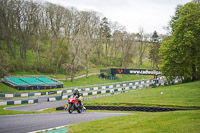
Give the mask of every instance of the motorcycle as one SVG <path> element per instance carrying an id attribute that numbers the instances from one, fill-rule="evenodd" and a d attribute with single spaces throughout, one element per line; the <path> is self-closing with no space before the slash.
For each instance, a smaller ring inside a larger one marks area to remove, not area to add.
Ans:
<path id="1" fill-rule="evenodd" d="M 72 95 L 68 100 L 68 111 L 70 114 L 75 110 L 77 110 L 78 113 L 81 113 L 82 111 L 83 106 L 78 102 L 78 97 L 74 95 Z"/>

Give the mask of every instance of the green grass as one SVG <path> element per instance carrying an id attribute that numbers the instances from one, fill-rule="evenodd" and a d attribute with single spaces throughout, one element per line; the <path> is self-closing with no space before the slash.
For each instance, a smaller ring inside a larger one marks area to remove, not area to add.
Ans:
<path id="1" fill-rule="evenodd" d="M 5 83 L 0 83 L 0 93 L 11 93 L 20 92 L 18 93 L 23 92 L 42 92 L 51 91 L 55 91 L 62 90 L 60 88 L 56 89 L 52 89 L 40 90 L 24 90 L 20 91 L 11 87 L 4 84 Z"/>
<path id="2" fill-rule="evenodd" d="M 96 133 L 162 133 L 199 133 L 200 129 L 200 111 L 198 110 L 196 111 L 185 111 L 165 112 L 153 113 L 139 112 L 135 112 L 135 115 L 122 116 L 97 120 L 86 122 L 84 122 L 68 126 L 70 127 L 69 131 L 72 133 L 91 133 L 95 132 Z"/>
<path id="3" fill-rule="evenodd" d="M 12 92 L 16 92 L 17 90 L 9 86 L 5 85 L 5 84 L 0 82 L 0 93 Z"/>
<path id="4" fill-rule="evenodd" d="M 18 71 L 12 74 L 14 76 L 46 76 L 51 78 L 60 79 L 65 79 L 66 75 L 64 74 L 58 73 L 56 78 L 55 76 L 55 72 L 49 73 L 43 73 L 33 70 L 34 71 L 28 70 L 30 71 Z M 95 65 L 93 68 L 92 64 L 89 69 L 89 73 L 96 73 L 100 72 L 100 69 L 110 69 L 110 67 Z M 86 71 L 84 70 L 81 71 L 75 74 L 75 76 L 85 75 L 86 73 Z M 70 75 L 68 75 L 68 78 L 70 78 Z M 120 67 L 115 67 L 118 68 Z"/>
<path id="5" fill-rule="evenodd" d="M 15 73 L 14 72 L 13 76 L 46 76 L 51 78 L 60 79 L 64 79 L 65 77 L 65 75 L 63 74 L 57 74 L 57 77 L 55 77 L 55 76 L 52 72 L 52 74 L 47 73 L 43 73 L 35 71 L 27 71 L 29 72 L 25 71 L 19 71 Z"/>
<path id="6" fill-rule="evenodd" d="M 151 106 L 158 107 L 156 106 L 176 107 L 186 107 L 184 108 L 191 107 L 195 107 L 200 108 L 200 81 L 195 81 L 197 82 L 193 82 L 175 85 L 167 86 L 163 86 L 155 88 L 148 88 L 141 90 L 134 90 L 127 92 L 129 93 L 124 93 L 107 97 L 100 98 L 86 101 L 84 105 L 108 105 L 129 106 Z M 162 92 L 163 94 L 160 93 Z"/>
<path id="7" fill-rule="evenodd" d="M 152 79 L 153 77 L 153 76 L 137 75 L 116 75 L 119 77 L 115 80 L 105 80 L 101 78 L 98 78 L 97 75 L 91 75 L 93 76 L 89 76 L 89 78 L 84 77 L 84 78 L 75 79 L 73 82 L 73 83 L 69 81 L 65 82 L 66 81 L 60 81 L 63 82 L 64 87 L 70 87 L 79 86 L 92 85 L 97 84 L 112 83 L 117 82 L 128 81 L 135 80 L 148 79 Z"/>
<path id="8" fill-rule="evenodd" d="M 151 63 L 149 59 L 145 58 L 144 60 L 143 58 L 143 64 L 141 65 L 139 65 L 133 68 L 134 69 L 148 69 L 153 70 L 154 69 L 151 65 Z M 136 58 L 135 60 L 137 60 Z M 138 61 L 139 63 L 139 60 Z"/>
<path id="9" fill-rule="evenodd" d="M 73 82 L 61 80 L 59 81 L 63 82 L 64 89 L 65 88 L 78 86 L 82 86 L 98 84 L 110 83 L 126 81 L 136 80 L 145 79 L 152 79 L 153 77 L 154 76 L 137 75 L 118 75 L 116 80 L 105 80 L 100 78 L 99 79 L 97 75 L 92 75 L 87 78 L 85 77 L 77 79 L 76 80 L 75 78 Z M 9 92 L 30 92 L 35 91 L 39 92 L 50 91 L 57 91 L 62 89 L 56 89 L 40 90 L 25 90 L 19 91 L 6 85 L 2 83 L 0 83 L 0 92 L 4 93 Z"/>

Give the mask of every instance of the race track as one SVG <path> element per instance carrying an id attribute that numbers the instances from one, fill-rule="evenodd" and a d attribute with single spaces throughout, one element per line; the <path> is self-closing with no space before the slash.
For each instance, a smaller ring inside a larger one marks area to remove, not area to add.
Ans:
<path id="1" fill-rule="evenodd" d="M 29 105 L 25 105 L 10 107 L 4 109 L 8 110 L 23 111 L 41 111 L 46 109 L 51 108 L 62 106 L 65 106 L 63 105 L 67 104 L 67 100 L 60 100 L 62 101 L 50 102 L 41 102 L 34 104 Z"/>
<path id="2" fill-rule="evenodd" d="M 67 113 L 69 112 L 61 112 L 63 113 L 58 113 L 28 114 L 18 115 L 0 116 L 0 133 L 20 133 L 29 132 L 47 129 L 62 126 L 81 122 L 94 120 L 112 117 L 118 116 L 129 115 L 134 115 L 131 113 L 88 113 L 86 112 L 79 114 L 75 112 L 72 114 Z M 5 108 L 6 110 L 27 111 L 41 111 L 50 108 L 58 107 L 63 106 L 67 104 L 67 100 L 64 100 L 52 102 L 47 102 L 48 97 L 54 97 L 58 95 L 53 95 L 51 96 L 41 96 L 37 97 L 38 99 L 38 103 L 29 105 L 24 105 Z M 92 98 L 94 97 L 89 97 Z"/>
<path id="3" fill-rule="evenodd" d="M 86 112 L 79 114 L 76 112 L 72 113 L 74 114 L 70 114 L 67 112 L 63 112 L 61 113 L 56 113 L 30 114 L 18 115 L 0 116 L 0 133 L 22 133 L 36 131 L 50 128 L 67 125 L 81 122 L 94 120 L 112 117 L 118 116 L 131 115 L 133 114 L 125 113 L 86 113 Z"/>

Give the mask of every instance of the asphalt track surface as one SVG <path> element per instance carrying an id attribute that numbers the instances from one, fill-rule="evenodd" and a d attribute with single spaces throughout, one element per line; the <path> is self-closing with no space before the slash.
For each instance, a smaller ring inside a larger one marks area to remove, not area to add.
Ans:
<path id="1" fill-rule="evenodd" d="M 28 105 L 24 105 L 11 107 L 5 108 L 7 110 L 22 111 L 41 111 L 47 109 L 56 107 L 63 106 L 66 104 L 67 104 L 67 99 L 65 100 L 58 101 L 52 102 L 48 102 L 47 99 L 51 97 L 61 96 L 59 95 L 54 95 L 50 96 L 41 96 L 33 98 L 21 99 L 14 99 L 17 100 L 28 100 L 37 98 L 38 99 L 38 103 Z"/>
<path id="2" fill-rule="evenodd" d="M 67 104 L 67 100 L 60 100 L 62 101 L 50 102 L 40 102 L 35 104 L 27 105 L 17 106 L 5 108 L 7 110 L 23 111 L 43 111 L 43 110 L 56 107 L 63 106 L 66 104 Z"/>
<path id="3" fill-rule="evenodd" d="M 67 112 L 63 112 L 61 113 L 56 113 L 30 114 L 18 115 L 0 116 L 0 133 L 22 133 L 35 131 L 52 128 L 60 126 L 68 125 L 77 123 L 82 122 L 89 121 L 106 118 L 112 117 L 130 115 L 134 115 L 130 113 L 88 113 L 84 112 L 80 114 L 76 112 L 74 112 L 71 114 L 70 114 Z"/>
<path id="4" fill-rule="evenodd" d="M 65 100 L 50 102 L 47 101 L 48 97 L 52 97 L 59 96 L 61 95 L 55 95 L 53 96 L 47 96 L 37 97 L 38 101 L 38 103 L 33 104 L 29 105 L 25 105 L 10 107 L 4 108 L 7 110 L 22 111 L 42 111 L 46 109 L 57 107 L 63 106 L 68 103 L 67 99 Z M 94 96 L 90 97 L 85 98 L 87 99 L 91 99 L 98 98 L 98 96 Z M 105 95 L 101 95 L 104 96 L 108 96 L 112 94 L 107 94 Z M 114 94 L 118 94 L 120 93 L 116 93 Z"/>

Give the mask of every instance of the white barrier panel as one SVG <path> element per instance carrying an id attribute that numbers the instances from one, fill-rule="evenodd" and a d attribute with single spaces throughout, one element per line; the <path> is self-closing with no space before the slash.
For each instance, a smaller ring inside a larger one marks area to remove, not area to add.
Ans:
<path id="1" fill-rule="evenodd" d="M 98 87 L 94 87 L 94 90 L 98 90 Z"/>
<path id="2" fill-rule="evenodd" d="M 142 81 L 141 84 L 144 84 L 144 81 Z"/>
<path id="3" fill-rule="evenodd" d="M 55 96 L 54 98 L 49 98 L 49 101 L 56 101 L 56 100 Z"/>
<path id="4" fill-rule="evenodd" d="M 85 88 L 85 91 L 90 91 L 90 88 Z"/>
<path id="5" fill-rule="evenodd" d="M 136 89 L 136 86 L 131 87 L 134 89 Z"/>
<path id="6" fill-rule="evenodd" d="M 124 88 L 126 85 L 127 84 L 123 84 Z"/>
<path id="7" fill-rule="evenodd" d="M 140 83 L 136 82 L 135 81 L 135 85 L 138 85 Z"/>
<path id="8" fill-rule="evenodd" d="M 117 84 L 116 87 L 120 87 L 120 84 Z"/>
<path id="9" fill-rule="evenodd" d="M 114 89 L 111 89 L 110 92 L 114 92 Z"/>
<path id="10" fill-rule="evenodd" d="M 133 83 L 129 83 L 129 86 L 133 85 Z"/>
<path id="11" fill-rule="evenodd" d="M 124 88 L 127 90 L 129 90 L 129 87 Z"/>
<path id="12" fill-rule="evenodd" d="M 61 91 L 57 91 L 57 94 L 61 94 L 63 92 Z"/>
<path id="13" fill-rule="evenodd" d="M 20 95 L 22 96 L 20 97 L 28 97 L 28 93 L 24 93 Z"/>
<path id="14" fill-rule="evenodd" d="M 16 100 L 18 101 L 14 101 L 14 104 L 21 104 L 21 100 Z"/>
<path id="15" fill-rule="evenodd" d="M 67 90 L 67 93 L 72 93 L 72 90 Z"/>
<path id="16" fill-rule="evenodd" d="M 14 97 L 13 94 L 5 94 L 5 97 Z"/>
<path id="17" fill-rule="evenodd" d="M 97 91 L 92 92 L 93 95 L 96 95 L 97 93 Z"/>
<path id="18" fill-rule="evenodd" d="M 62 99 L 67 99 L 68 97 L 68 95 L 64 95 L 63 97 L 62 95 Z"/>
<path id="19" fill-rule="evenodd" d="M 35 96 L 41 96 L 41 93 L 35 93 Z"/>
<path id="20" fill-rule="evenodd" d="M 122 91 L 122 88 L 118 88 L 118 91 Z"/>
<path id="21" fill-rule="evenodd" d="M 0 105 L 7 105 L 7 102 L 0 102 Z"/>
<path id="22" fill-rule="evenodd" d="M 109 88 L 113 88 L 113 85 L 110 85 Z"/>
<path id="23" fill-rule="evenodd" d="M 102 89 L 106 89 L 106 86 L 102 86 Z"/>
<path id="24" fill-rule="evenodd" d="M 28 103 L 34 103 L 34 100 L 28 100 Z"/>
<path id="25" fill-rule="evenodd" d="M 101 93 L 106 93 L 106 90 L 102 90 Z"/>
<path id="26" fill-rule="evenodd" d="M 87 93 L 83 93 L 83 96 L 87 96 L 89 94 Z"/>

